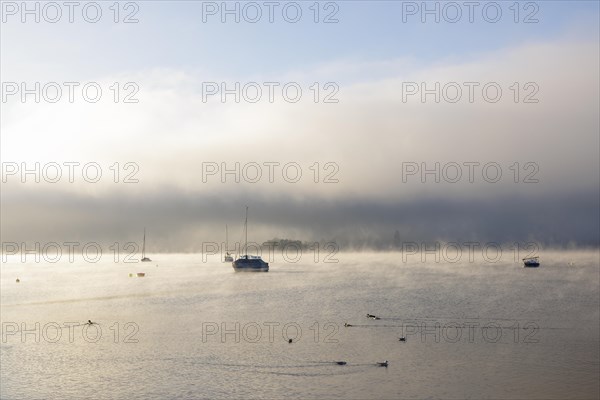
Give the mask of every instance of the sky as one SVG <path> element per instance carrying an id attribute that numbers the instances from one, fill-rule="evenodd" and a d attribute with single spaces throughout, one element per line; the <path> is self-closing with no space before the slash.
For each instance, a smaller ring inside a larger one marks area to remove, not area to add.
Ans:
<path id="1" fill-rule="evenodd" d="M 239 241 L 246 205 L 250 207 L 250 237 L 258 242 L 275 238 L 337 241 L 343 247 L 387 247 L 397 230 L 403 241 L 456 241 L 535 242 L 550 246 L 596 246 L 600 245 L 599 6 L 596 1 L 474 2 L 471 9 L 462 2 L 342 1 L 334 2 L 119 2 L 117 16 L 113 2 L 81 2 L 69 23 L 69 9 L 61 3 L 29 2 L 27 7 L 40 13 L 24 14 L 21 2 L 2 2 L 0 69 L 2 85 L 0 152 L 2 161 L 1 226 L 2 242 L 136 241 L 147 227 L 149 247 L 157 251 L 200 251 L 203 241 L 223 241 L 225 224 Z M 34 169 L 39 162 L 39 174 L 20 175 L 23 169 Z M 39 100 L 21 89 L 37 91 Z M 66 81 L 74 88 L 71 102 Z M 96 103 L 94 96 L 97 87 L 102 91 Z M 423 6 L 440 14 L 423 13 Z"/>

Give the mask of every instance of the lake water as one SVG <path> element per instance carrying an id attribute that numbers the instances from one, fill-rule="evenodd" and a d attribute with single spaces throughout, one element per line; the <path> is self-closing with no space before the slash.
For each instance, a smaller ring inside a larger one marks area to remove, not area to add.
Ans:
<path id="1" fill-rule="evenodd" d="M 316 263 L 308 256 L 296 263 L 272 262 L 270 273 L 234 273 L 230 265 L 213 258 L 203 263 L 201 255 L 152 254 L 153 263 L 115 263 L 109 258 L 93 264 L 83 260 L 35 263 L 12 257 L 1 267 L 1 314 L 2 326 L 0 392 L 2 399 L 48 399 L 283 398 L 406 399 L 421 398 L 586 399 L 599 397 L 600 347 L 599 251 L 544 252 L 540 269 L 524 269 L 508 255 L 500 261 L 422 262 L 415 258 L 404 261 L 399 253 L 339 253 L 337 263 Z M 390 363 L 386 369 L 375 364 L 386 360 Z M 366 318 L 367 312 L 379 316 L 378 320 Z M 135 272 L 146 272 L 146 277 L 136 277 Z M 97 325 L 81 325 L 89 319 Z"/>

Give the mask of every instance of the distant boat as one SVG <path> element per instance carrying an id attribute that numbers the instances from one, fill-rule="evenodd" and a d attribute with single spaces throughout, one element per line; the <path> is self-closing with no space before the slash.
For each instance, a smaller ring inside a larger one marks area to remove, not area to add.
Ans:
<path id="1" fill-rule="evenodd" d="M 230 253 L 228 251 L 228 229 L 226 224 L 226 245 L 225 250 L 226 248 L 226 253 L 224 258 L 224 262 L 233 262 L 234 260 Z"/>
<path id="2" fill-rule="evenodd" d="M 535 256 L 537 257 L 533 257 L 525 258 L 523 259 L 524 265 L 524 267 L 538 267 L 540 266 L 539 257 Z"/>
<path id="3" fill-rule="evenodd" d="M 250 256 L 247 254 L 247 237 L 248 215 L 248 208 L 246 205 L 245 232 L 245 242 L 244 249 L 246 254 L 236 260 L 231 264 L 236 272 L 269 272 L 269 264 L 263 261 L 260 256 Z"/>
<path id="4" fill-rule="evenodd" d="M 145 277 L 145 273 L 141 272 L 138 272 L 137 275 L 137 277 Z"/>
<path id="5" fill-rule="evenodd" d="M 142 257 L 141 262 L 150 262 L 153 261 L 149 258 L 145 256 L 145 251 L 146 233 L 146 229 L 144 228 L 143 244 L 142 251 Z"/>

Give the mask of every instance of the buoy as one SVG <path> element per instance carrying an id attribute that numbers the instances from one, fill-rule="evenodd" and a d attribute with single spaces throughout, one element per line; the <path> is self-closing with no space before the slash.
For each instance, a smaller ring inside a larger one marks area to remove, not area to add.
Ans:
<path id="1" fill-rule="evenodd" d="M 292 343 L 293 341 L 294 340 L 290 338 L 288 341 L 288 343 Z"/>

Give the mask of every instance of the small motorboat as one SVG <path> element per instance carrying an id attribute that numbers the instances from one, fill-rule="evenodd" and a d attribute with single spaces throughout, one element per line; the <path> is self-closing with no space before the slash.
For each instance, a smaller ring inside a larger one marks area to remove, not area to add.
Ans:
<path id="1" fill-rule="evenodd" d="M 540 266 L 539 257 L 535 256 L 537 257 L 533 257 L 525 258 L 523 259 L 524 265 L 524 267 L 538 267 Z"/>
<path id="2" fill-rule="evenodd" d="M 387 369 L 388 365 L 388 361 L 386 360 L 383 362 L 377 362 L 377 366 L 384 367 L 386 367 Z"/>

